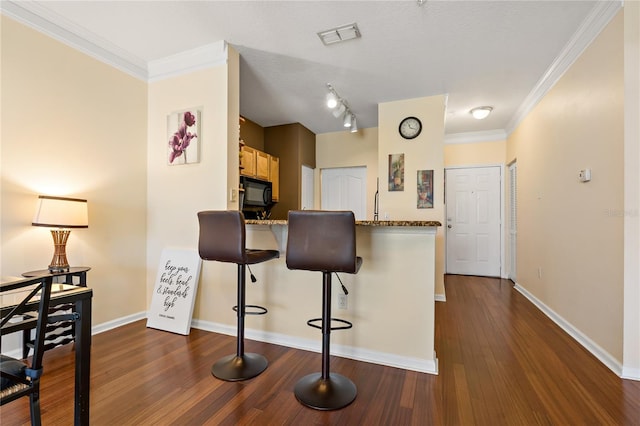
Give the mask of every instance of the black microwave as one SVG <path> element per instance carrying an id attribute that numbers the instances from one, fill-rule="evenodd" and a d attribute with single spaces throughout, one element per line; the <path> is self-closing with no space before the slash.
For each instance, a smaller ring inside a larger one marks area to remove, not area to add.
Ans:
<path id="1" fill-rule="evenodd" d="M 267 207 L 272 204 L 272 183 L 267 181 L 260 180 L 244 176 L 240 176 L 240 182 L 241 186 L 244 190 L 243 207 Z"/>

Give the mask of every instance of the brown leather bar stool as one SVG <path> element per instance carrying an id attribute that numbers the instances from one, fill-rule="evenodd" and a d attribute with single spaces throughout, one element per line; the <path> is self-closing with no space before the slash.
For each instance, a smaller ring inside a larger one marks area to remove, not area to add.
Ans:
<path id="1" fill-rule="evenodd" d="M 294 393 L 296 397 L 303 405 L 320 410 L 333 410 L 347 406 L 355 399 L 357 392 L 355 384 L 349 379 L 339 374 L 330 372 L 330 336 L 331 330 L 352 328 L 351 322 L 331 317 L 331 276 L 333 272 L 357 273 L 362 263 L 362 258 L 356 256 L 355 216 L 352 211 L 306 211 L 290 211 L 288 217 L 288 237 L 286 257 L 286 264 L 289 269 L 320 271 L 323 276 L 322 317 L 309 320 L 306 324 L 322 330 L 322 372 L 308 375 L 299 380 L 295 386 Z M 332 327 L 332 320 L 344 325 Z M 321 322 L 321 327 L 315 324 Z"/>
<path id="2" fill-rule="evenodd" d="M 258 375 L 267 368 L 268 362 L 266 358 L 259 354 L 244 352 L 244 323 L 245 315 L 250 314 L 258 315 L 267 313 L 267 308 L 255 305 L 246 305 L 246 266 L 278 258 L 280 253 L 276 250 L 256 250 L 246 249 L 246 233 L 244 215 L 239 211 L 203 211 L 198 213 L 200 229 L 199 238 L 199 255 L 204 260 L 237 263 L 237 306 L 233 307 L 237 314 L 237 348 L 236 353 L 222 358 L 213 365 L 211 371 L 214 376 L 220 379 L 230 381 L 238 381 L 252 378 Z M 246 308 L 255 308 L 247 312 Z"/>

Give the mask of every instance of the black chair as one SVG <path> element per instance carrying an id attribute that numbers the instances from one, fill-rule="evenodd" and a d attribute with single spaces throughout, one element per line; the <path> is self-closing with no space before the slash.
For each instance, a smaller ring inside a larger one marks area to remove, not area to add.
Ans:
<path id="1" fill-rule="evenodd" d="M 0 294 L 3 298 L 2 317 L 0 322 L 2 335 L 35 328 L 34 352 L 30 363 L 4 355 L 0 358 L 0 406 L 25 396 L 29 396 L 31 421 L 32 425 L 41 425 L 40 400 L 40 381 L 43 371 L 42 365 L 45 348 L 45 334 L 47 325 L 53 276 L 49 275 L 44 277 L 8 280 L 0 283 Z M 12 297 L 18 299 L 8 307 L 3 306 Z"/>
<path id="2" fill-rule="evenodd" d="M 331 317 L 331 277 L 333 273 L 341 272 L 354 274 L 358 272 L 362 263 L 362 258 L 356 256 L 355 218 L 352 211 L 290 211 L 288 217 L 288 238 L 286 256 L 286 264 L 289 269 L 320 271 L 323 275 L 322 317 L 309 320 L 308 325 L 322 330 L 322 372 L 308 375 L 299 380 L 295 386 L 294 393 L 299 402 L 306 406 L 320 410 L 333 410 L 347 406 L 355 399 L 357 392 L 355 384 L 349 379 L 339 374 L 330 372 L 330 336 L 331 330 L 347 329 L 352 327 L 351 322 Z M 332 321 L 343 324 L 332 328 Z M 321 321 L 321 326 L 315 324 Z"/>
<path id="3" fill-rule="evenodd" d="M 246 233 L 244 215 L 238 211 L 203 211 L 198 213 L 200 229 L 199 238 L 199 255 L 204 260 L 237 263 L 237 305 L 233 308 L 237 313 L 237 349 L 235 354 L 224 357 L 216 362 L 212 367 L 211 371 L 214 376 L 220 379 L 230 381 L 238 381 L 252 378 L 258 375 L 267 368 L 268 362 L 265 357 L 259 354 L 244 352 L 244 325 L 245 315 L 250 314 L 258 315 L 267 313 L 267 309 L 260 306 L 246 304 L 246 266 L 278 258 L 280 253 L 276 250 L 256 250 L 246 249 Z M 254 308 L 247 312 L 246 308 Z"/>

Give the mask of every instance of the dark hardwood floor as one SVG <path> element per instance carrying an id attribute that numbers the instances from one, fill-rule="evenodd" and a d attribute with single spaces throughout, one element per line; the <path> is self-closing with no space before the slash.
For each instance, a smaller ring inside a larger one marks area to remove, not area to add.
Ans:
<path id="1" fill-rule="evenodd" d="M 355 402 L 340 411 L 320 412 L 300 406 L 293 395 L 293 387 L 300 377 L 320 369 L 320 354 L 247 340 L 246 350 L 264 354 L 270 361 L 268 369 L 254 380 L 232 383 L 220 381 L 211 376 L 210 367 L 215 360 L 235 351 L 235 338 L 194 329 L 188 337 L 145 328 L 145 321 L 141 321 L 94 336 L 92 350 L 91 415 L 92 425 L 420 425 L 640 425 L 640 383 L 620 379 L 547 318 L 514 289 L 510 281 L 475 277 L 447 276 L 446 281 L 447 303 L 436 303 L 436 346 L 440 374 L 436 376 L 333 357 L 331 370 L 350 377 L 359 388 Z M 70 425 L 73 418 L 73 365 L 72 344 L 48 352 L 45 357 L 45 373 L 42 380 L 42 416 L 44 425 Z M 29 424 L 28 401 L 24 399 L 1 407 L 0 422 L 3 426 Z"/>

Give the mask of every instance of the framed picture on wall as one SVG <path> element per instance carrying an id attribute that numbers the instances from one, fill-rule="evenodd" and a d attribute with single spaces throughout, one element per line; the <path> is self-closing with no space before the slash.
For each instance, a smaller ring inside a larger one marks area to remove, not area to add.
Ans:
<path id="1" fill-rule="evenodd" d="M 200 162 L 199 155 L 199 148 L 201 136 L 201 109 L 197 108 L 190 108 L 190 109 L 169 114 L 167 118 L 167 138 L 168 142 L 167 147 L 167 165 L 180 165 L 196 163 Z"/>
<path id="2" fill-rule="evenodd" d="M 404 191 L 404 153 L 399 154 L 389 154 L 388 187 L 388 191 Z"/>
<path id="3" fill-rule="evenodd" d="M 417 170 L 417 209 L 433 208 L 433 170 Z"/>

